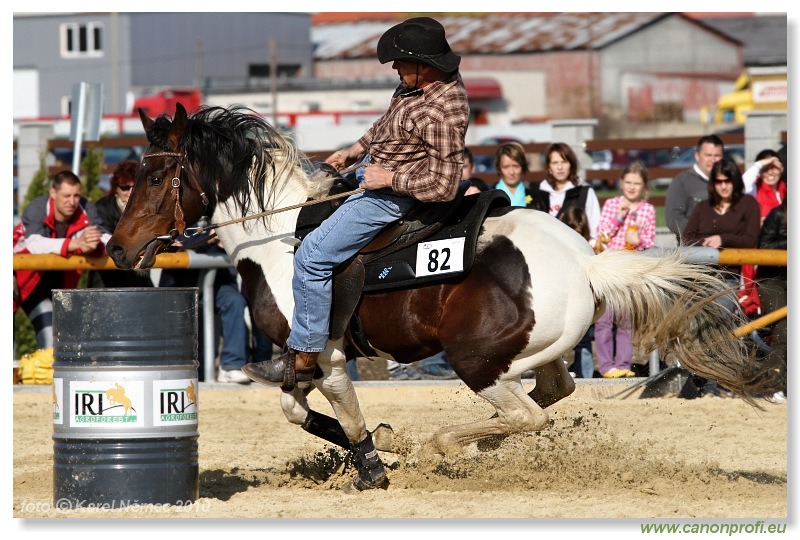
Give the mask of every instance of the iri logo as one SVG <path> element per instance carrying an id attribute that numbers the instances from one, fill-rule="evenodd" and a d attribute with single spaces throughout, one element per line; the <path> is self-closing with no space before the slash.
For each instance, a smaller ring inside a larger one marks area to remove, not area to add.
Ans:
<path id="1" fill-rule="evenodd" d="M 169 380 L 155 381 L 153 389 L 153 425 L 174 425 L 197 424 L 197 379 L 181 379 L 179 380 Z"/>
<path id="2" fill-rule="evenodd" d="M 52 385 L 52 418 L 54 424 L 63 424 L 63 417 L 61 407 L 63 391 L 63 379 L 54 377 Z"/>
<path id="3" fill-rule="evenodd" d="M 394 267 L 385 267 L 380 273 L 378 277 L 378 279 L 382 280 L 386 278 L 392 269 Z"/>
<path id="4" fill-rule="evenodd" d="M 88 425 L 97 426 L 133 425 L 137 426 L 142 424 L 142 415 L 137 412 L 137 405 L 141 408 L 143 391 L 141 382 L 127 382 L 124 386 L 118 382 L 111 384 L 107 381 L 71 381 L 70 386 L 72 398 L 71 423 L 76 426 Z"/>

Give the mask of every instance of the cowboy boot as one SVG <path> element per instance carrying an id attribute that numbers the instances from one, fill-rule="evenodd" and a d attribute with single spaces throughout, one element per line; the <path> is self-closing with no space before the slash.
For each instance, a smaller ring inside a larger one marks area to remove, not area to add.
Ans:
<path id="1" fill-rule="evenodd" d="M 277 358 L 265 361 L 246 364 L 241 370 L 253 381 L 270 386 L 281 385 L 281 389 L 285 392 L 293 391 L 297 383 L 309 383 L 313 380 L 317 367 L 318 352 L 309 352 L 299 351 L 289 348 Z"/>

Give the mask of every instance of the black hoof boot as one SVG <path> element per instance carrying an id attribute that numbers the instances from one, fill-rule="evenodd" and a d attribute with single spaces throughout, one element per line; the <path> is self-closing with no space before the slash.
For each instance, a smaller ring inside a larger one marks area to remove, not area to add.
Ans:
<path id="1" fill-rule="evenodd" d="M 348 487 L 347 491 L 362 491 L 370 489 L 387 489 L 389 484 L 386 474 L 384 466 L 373 443 L 371 434 L 368 432 L 366 438 L 360 442 L 351 444 L 351 450 L 354 454 L 356 467 L 358 475 Z"/>

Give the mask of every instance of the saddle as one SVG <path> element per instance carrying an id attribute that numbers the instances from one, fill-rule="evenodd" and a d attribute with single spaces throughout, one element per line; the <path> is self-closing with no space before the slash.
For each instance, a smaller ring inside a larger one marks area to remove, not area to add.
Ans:
<path id="1" fill-rule="evenodd" d="M 360 322 L 354 314 L 363 293 L 411 287 L 457 278 L 470 270 L 474 261 L 477 241 L 482 225 L 489 212 L 497 208 L 510 206 L 510 200 L 503 191 L 492 190 L 465 198 L 464 193 L 468 185 L 463 183 L 455 199 L 447 202 L 418 203 L 405 217 L 387 226 L 366 246 L 353 257 L 334 270 L 333 299 L 330 328 L 330 339 L 338 339 L 346 334 L 364 357 L 377 355 L 368 344 L 360 331 Z M 328 202 L 302 207 L 297 222 L 294 236 L 301 241 L 339 207 L 346 199 L 337 199 Z M 343 193 L 358 188 L 354 175 L 336 176 L 328 195 Z M 331 167 L 322 163 L 319 169 L 330 174 Z"/>

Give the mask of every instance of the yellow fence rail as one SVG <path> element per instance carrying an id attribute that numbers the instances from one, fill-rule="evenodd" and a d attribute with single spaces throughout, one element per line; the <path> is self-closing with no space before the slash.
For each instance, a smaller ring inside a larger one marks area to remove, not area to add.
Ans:
<path id="1" fill-rule="evenodd" d="M 213 382 L 215 370 L 215 352 L 213 348 L 213 283 L 216 269 L 230 267 L 231 263 L 227 255 L 209 255 L 189 251 L 173 253 L 162 253 L 157 256 L 154 267 L 164 269 L 198 269 L 205 270 L 200 286 L 202 296 L 212 300 L 204 303 L 202 317 L 205 330 L 204 355 L 204 366 L 205 380 Z M 718 249 L 707 247 L 680 247 L 678 248 L 654 248 L 636 253 L 648 256 L 669 256 L 677 250 L 688 262 L 716 265 L 734 265 L 749 264 L 769 266 L 787 266 L 787 250 L 751 249 Z M 108 256 L 96 257 L 76 256 L 64 257 L 53 254 L 13 254 L 13 270 L 61 271 L 68 270 L 117 270 L 116 266 Z M 736 335 L 740 337 L 748 334 L 756 329 L 770 324 L 788 315 L 785 307 L 749 323 L 736 330 Z M 658 371 L 657 352 L 655 360 L 651 359 L 651 372 Z"/>

